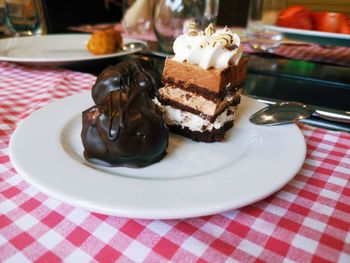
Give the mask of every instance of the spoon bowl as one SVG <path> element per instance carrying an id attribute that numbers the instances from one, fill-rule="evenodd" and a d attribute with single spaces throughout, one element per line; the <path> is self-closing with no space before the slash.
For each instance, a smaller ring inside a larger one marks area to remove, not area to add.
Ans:
<path id="1" fill-rule="evenodd" d="M 139 42 L 130 42 L 132 43 L 128 43 L 124 45 L 123 44 L 122 50 L 125 51 L 131 51 L 137 49 L 145 49 L 148 47 L 144 44 Z"/>
<path id="2" fill-rule="evenodd" d="M 316 110 L 310 106 L 297 102 L 277 102 L 276 104 L 268 106 L 255 113 L 251 116 L 249 120 L 253 123 L 259 125 L 270 125 L 268 126 L 286 124 L 311 117 L 312 116 L 316 116 L 328 120 L 345 123 L 350 123 L 350 113 L 346 112 L 341 113 L 343 114 L 331 113 L 320 110 Z"/>

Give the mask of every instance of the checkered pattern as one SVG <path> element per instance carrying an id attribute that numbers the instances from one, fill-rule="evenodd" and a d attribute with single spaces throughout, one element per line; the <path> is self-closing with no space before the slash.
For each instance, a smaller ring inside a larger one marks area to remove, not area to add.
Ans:
<path id="1" fill-rule="evenodd" d="M 0 62 L 0 262 L 152 262 L 289 262 L 350 262 L 350 135 L 307 126 L 300 126 L 308 145 L 307 158 L 301 170 L 292 181 L 276 194 L 256 203 L 234 211 L 204 217 L 182 220 L 137 220 L 121 218 L 88 212 L 63 203 L 47 196 L 25 182 L 16 172 L 9 161 L 8 152 L 9 139 L 19 120 L 51 101 L 90 88 L 95 79 L 92 75 L 56 69 L 29 68 L 22 66 Z"/>
<path id="2" fill-rule="evenodd" d="M 284 57 L 298 60 L 309 61 L 320 62 L 339 65 L 346 66 L 350 66 L 350 48 L 348 47 L 337 46 L 333 47 L 322 46 L 315 44 L 281 44 L 279 47 L 271 51 L 272 54 L 278 55 Z M 247 43 L 244 47 L 244 52 L 251 53 L 258 52 L 251 49 Z"/>

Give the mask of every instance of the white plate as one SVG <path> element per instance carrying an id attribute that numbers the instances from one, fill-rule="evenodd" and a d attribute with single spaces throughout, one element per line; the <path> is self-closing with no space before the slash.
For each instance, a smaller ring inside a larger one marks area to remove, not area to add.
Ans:
<path id="1" fill-rule="evenodd" d="M 346 46 L 350 46 L 350 34 L 331 33 L 311 30 L 306 30 L 298 29 L 283 27 L 268 25 L 263 26 L 269 30 L 280 32 L 284 33 L 287 38 L 299 40 L 309 42 L 311 42 L 323 45 L 333 45 Z"/>
<path id="2" fill-rule="evenodd" d="M 124 51 L 103 55 L 93 55 L 88 51 L 86 46 L 91 36 L 90 34 L 58 34 L 56 35 L 50 35 L 27 37 L 0 39 L 0 60 L 35 65 L 63 65 L 80 63 L 123 56 L 137 52 L 141 50 L 141 48 L 135 48 L 131 50 Z M 124 44 L 127 44 L 133 42 L 141 43 L 147 46 L 146 42 L 125 38 L 123 38 Z"/>
<path id="3" fill-rule="evenodd" d="M 83 148 L 80 137 L 81 125 L 81 112 L 93 105 L 89 91 L 54 102 L 36 112 L 21 122 L 11 138 L 9 150 L 11 160 L 18 173 L 28 182 L 46 194 L 73 205 L 104 214 L 135 218 L 164 219 L 194 217 L 212 214 L 238 208 L 262 199 L 277 191 L 296 175 L 304 162 L 306 151 L 304 138 L 297 126 L 293 124 L 276 127 L 262 127 L 249 123 L 248 116 L 265 105 L 249 98 L 243 97 L 236 125 L 228 132 L 226 141 L 217 143 L 197 143 L 176 135 L 171 135 L 168 153 L 160 162 L 145 168 L 109 168 L 92 165 L 83 158 Z"/>

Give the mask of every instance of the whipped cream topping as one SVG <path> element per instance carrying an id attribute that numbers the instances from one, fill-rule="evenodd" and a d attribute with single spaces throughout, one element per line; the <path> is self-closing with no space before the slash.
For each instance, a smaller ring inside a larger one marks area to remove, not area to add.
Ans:
<path id="1" fill-rule="evenodd" d="M 226 68 L 229 64 L 233 64 L 237 65 L 242 54 L 241 48 L 239 48 L 240 44 L 240 40 L 239 36 L 231 31 L 230 29 L 226 28 L 216 30 L 211 27 L 209 31 L 209 27 L 202 31 L 197 32 L 197 35 L 193 30 L 193 28 L 189 31 L 177 37 L 173 45 L 173 50 L 176 55 L 172 58 L 176 61 L 181 62 L 187 62 L 191 64 L 197 64 L 205 70 L 212 67 L 219 68 Z"/>

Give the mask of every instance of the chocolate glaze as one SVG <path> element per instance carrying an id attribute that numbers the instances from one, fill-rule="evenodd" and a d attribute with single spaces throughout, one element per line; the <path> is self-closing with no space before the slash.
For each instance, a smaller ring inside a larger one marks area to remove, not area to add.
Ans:
<path id="1" fill-rule="evenodd" d="M 114 66 L 108 67 L 98 78 L 93 88 L 92 94 L 96 105 L 86 110 L 82 114 L 82 122 L 83 126 L 81 134 L 82 141 L 85 149 L 84 155 L 87 160 L 100 165 L 111 166 L 144 167 L 160 160 L 166 153 L 166 149 L 168 145 L 168 129 L 162 118 L 161 113 L 151 100 L 160 84 L 160 75 L 153 71 L 152 66 L 147 61 L 141 60 L 134 60 L 130 62 L 124 62 Z"/>
<path id="2" fill-rule="evenodd" d="M 131 85 L 137 85 L 147 90 L 148 94 L 152 99 L 157 93 L 158 89 L 162 84 L 161 78 L 161 74 L 156 70 L 152 63 L 146 60 L 142 59 L 133 60 L 122 62 L 116 65 L 110 66 L 103 71 L 98 77 L 92 89 L 92 97 L 95 103 L 97 104 L 101 102 L 105 96 L 107 96 L 110 92 L 122 89 L 127 89 Z"/>

